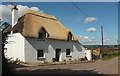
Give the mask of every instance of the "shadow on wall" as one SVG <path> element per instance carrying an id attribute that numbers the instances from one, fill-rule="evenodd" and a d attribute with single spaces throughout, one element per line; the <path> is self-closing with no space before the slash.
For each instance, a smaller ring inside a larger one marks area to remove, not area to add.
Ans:
<path id="1" fill-rule="evenodd" d="M 35 38 L 26 38 L 27 46 L 30 47 L 31 47 L 37 51 L 39 49 L 47 48 L 45 47 L 50 45 L 44 42 L 46 41 L 40 41 Z M 46 51 L 44 51 L 44 53 L 48 53 L 48 47 Z M 29 44 L 29 45 L 28 46 L 28 44 Z M 43 44 L 44 44 L 44 45 L 43 46 Z M 41 47 L 43 48 L 40 48 Z"/>
<path id="2" fill-rule="evenodd" d="M 82 45 L 79 41 L 75 42 L 69 42 L 56 40 L 46 40 L 49 42 L 44 41 L 40 41 L 35 38 L 26 38 L 26 40 L 34 49 L 38 49 L 40 45 L 42 47 L 49 48 L 48 47 L 50 44 L 55 51 L 57 47 L 58 48 L 66 48 L 64 47 L 68 48 L 73 49 L 73 44 L 74 46 L 78 51 L 82 51 Z M 47 51 L 46 51 L 47 53 L 49 52 Z M 62 52 L 64 52 L 63 50 Z M 45 46 L 46 46 L 47 47 L 45 47 Z M 73 51 L 73 50 L 72 49 L 72 51 Z"/>

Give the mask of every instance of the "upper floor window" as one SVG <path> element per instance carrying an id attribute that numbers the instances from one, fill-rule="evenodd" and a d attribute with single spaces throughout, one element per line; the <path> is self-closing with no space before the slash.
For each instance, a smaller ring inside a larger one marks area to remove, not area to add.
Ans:
<path id="1" fill-rule="evenodd" d="M 39 38 L 37 38 L 43 40 L 44 38 L 44 33 L 43 32 L 39 32 Z"/>
<path id="2" fill-rule="evenodd" d="M 45 30 L 43 29 L 45 28 L 42 28 L 39 33 L 39 35 L 38 39 L 41 40 L 45 40 L 46 34 Z"/>
<path id="3" fill-rule="evenodd" d="M 72 39 L 72 34 L 69 32 L 67 39 L 67 41 L 71 41 Z"/>

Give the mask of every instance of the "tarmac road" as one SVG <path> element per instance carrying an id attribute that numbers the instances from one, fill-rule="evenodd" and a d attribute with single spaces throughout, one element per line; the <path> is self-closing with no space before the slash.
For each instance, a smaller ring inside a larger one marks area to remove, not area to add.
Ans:
<path id="1" fill-rule="evenodd" d="M 76 74 L 87 74 L 85 73 L 90 74 L 88 73 L 93 74 L 118 74 L 118 60 L 119 58 L 117 57 L 115 58 L 114 58 L 110 60 L 104 61 L 100 60 L 93 62 L 84 63 L 76 64 L 72 64 L 56 65 L 52 65 L 42 66 L 30 67 L 26 67 L 16 68 L 16 73 L 22 74 L 26 73 L 27 74 L 45 74 L 43 73 L 50 74 L 54 74 L 52 73 L 56 74 L 60 74 L 63 73 L 67 74 L 71 73 Z"/>

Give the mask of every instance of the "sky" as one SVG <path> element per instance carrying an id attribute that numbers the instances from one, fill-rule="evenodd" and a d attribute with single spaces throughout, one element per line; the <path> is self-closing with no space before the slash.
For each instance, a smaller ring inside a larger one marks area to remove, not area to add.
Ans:
<path id="1" fill-rule="evenodd" d="M 72 1 L 77 2 L 119 2 L 119 0 L 0 0 L 3 2 L 10 2 L 8 1 L 17 2 L 23 2 L 21 1 L 28 2 L 68 2 Z"/>
<path id="2" fill-rule="evenodd" d="M 106 45 L 110 45 L 117 44 L 118 36 L 118 3 L 116 2 L 74 2 L 74 4 L 71 2 L 15 2 L 15 3 L 17 6 L 18 7 L 19 17 L 23 15 L 26 10 L 26 9 L 30 9 L 36 11 L 48 14 L 53 15 L 66 27 L 70 29 L 73 34 L 77 36 L 79 41 L 84 45 L 101 45 L 101 36 L 100 27 L 103 26 L 104 30 L 104 44 Z M 11 7 L 10 3 L 5 2 L 4 1 L 0 7 L 2 10 L 0 13 L 3 16 L 0 16 L 0 19 L 1 17 L 3 21 L 6 21 L 10 23 L 11 19 Z M 84 15 L 83 12 L 86 14 L 88 15 L 86 16 Z M 78 7 L 77 9 L 75 6 L 75 5 Z"/>

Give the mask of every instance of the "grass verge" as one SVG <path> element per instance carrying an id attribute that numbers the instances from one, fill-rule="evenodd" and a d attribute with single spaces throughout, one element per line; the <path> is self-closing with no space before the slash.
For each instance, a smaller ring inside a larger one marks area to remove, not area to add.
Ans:
<path id="1" fill-rule="evenodd" d="M 120 52 L 117 52 L 113 53 L 109 53 L 105 56 L 103 56 L 101 60 L 108 60 L 113 58 L 118 57 L 120 56 Z"/>

